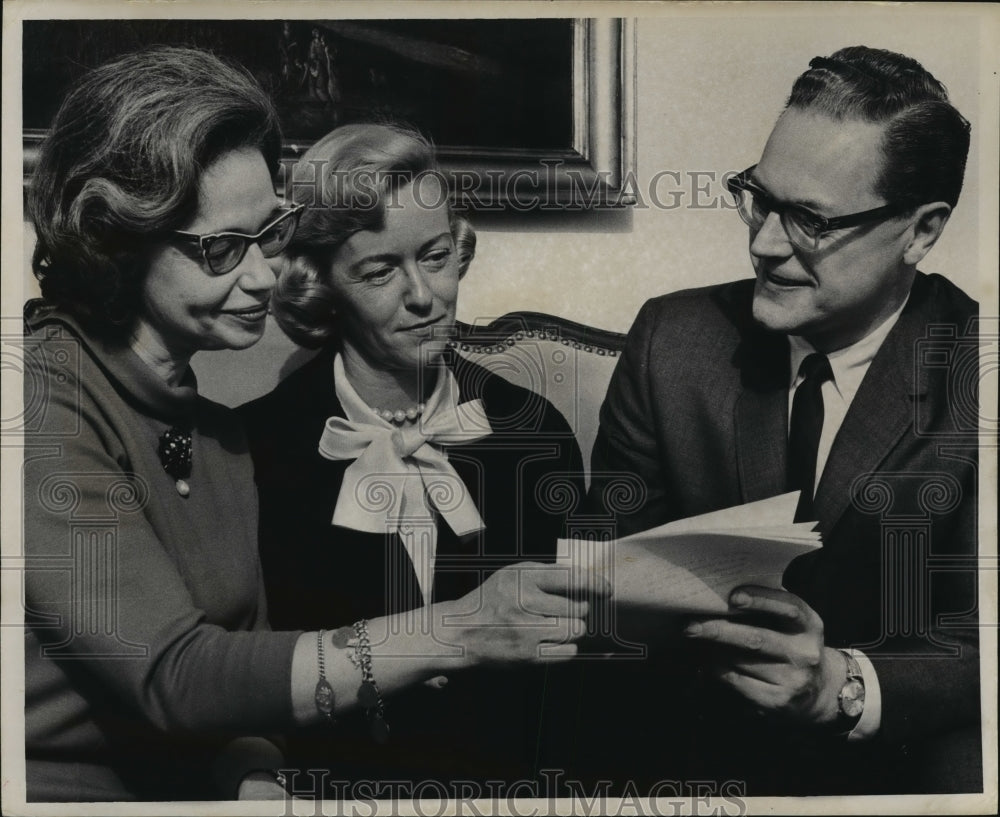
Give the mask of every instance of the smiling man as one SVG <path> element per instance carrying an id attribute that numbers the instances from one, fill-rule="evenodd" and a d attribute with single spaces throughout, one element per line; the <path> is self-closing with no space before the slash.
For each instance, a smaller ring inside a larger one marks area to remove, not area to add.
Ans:
<path id="1" fill-rule="evenodd" d="M 594 697 L 617 685 L 666 739 L 659 752 L 635 751 L 634 718 L 619 709 L 581 732 L 580 745 L 615 747 L 594 757 L 599 771 L 630 779 L 734 779 L 746 781 L 748 795 L 981 790 L 980 709 L 976 599 L 976 394 L 954 390 L 963 349 L 977 355 L 970 331 L 978 305 L 947 279 L 916 270 L 944 228 L 960 194 L 969 142 L 969 124 L 949 102 L 944 87 L 910 57 L 865 47 L 850 47 L 814 61 L 797 81 L 757 163 L 728 184 L 749 231 L 749 251 L 756 279 L 662 296 L 647 303 L 638 315 L 604 403 L 593 459 L 595 505 L 600 507 L 610 481 L 625 473 L 645 483 L 645 501 L 630 513 L 615 513 L 619 537 L 675 519 L 799 490 L 798 519 L 817 521 L 824 547 L 791 563 L 780 591 L 750 586 L 733 592 L 729 617 L 684 622 L 679 635 L 636 670 L 623 662 L 590 676 Z"/>

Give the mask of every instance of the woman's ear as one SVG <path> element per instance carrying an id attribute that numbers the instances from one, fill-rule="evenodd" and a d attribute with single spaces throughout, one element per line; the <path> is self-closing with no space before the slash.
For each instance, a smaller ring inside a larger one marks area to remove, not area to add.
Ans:
<path id="1" fill-rule="evenodd" d="M 939 238 L 951 214 L 951 206 L 944 202 L 936 202 L 922 205 L 915 211 L 911 238 L 904 251 L 903 262 L 910 266 L 916 266 L 927 254 Z"/>

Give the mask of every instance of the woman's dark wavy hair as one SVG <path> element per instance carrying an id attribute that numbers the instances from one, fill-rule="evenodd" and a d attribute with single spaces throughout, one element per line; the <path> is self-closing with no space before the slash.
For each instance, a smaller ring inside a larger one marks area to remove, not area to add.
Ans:
<path id="1" fill-rule="evenodd" d="M 960 195 L 970 140 L 970 123 L 951 105 L 945 86 L 913 59 L 894 52 L 861 46 L 853 46 L 838 50 L 828 58 L 816 57 L 810 63 L 810 68 L 796 80 L 787 104 L 788 108 L 819 111 L 837 119 L 853 119 L 885 126 L 882 145 L 884 156 L 882 173 L 874 191 L 887 201 L 915 207 L 925 203 L 943 201 L 954 207 Z"/>
<path id="2" fill-rule="evenodd" d="M 246 71 L 202 50 L 176 47 L 158 47 L 130 54 L 88 72 L 67 94 L 43 146 L 28 196 L 28 210 L 38 238 L 31 263 L 45 300 L 70 312 L 93 331 L 108 337 L 126 335 L 134 325 L 151 243 L 164 232 L 181 227 L 197 210 L 200 179 L 205 168 L 227 151 L 244 148 L 259 148 L 273 174 L 280 160 L 281 134 L 277 113 L 266 93 Z"/>
<path id="3" fill-rule="evenodd" d="M 382 124 L 350 124 L 335 129 L 312 146 L 292 168 L 287 197 L 305 206 L 296 234 L 284 255 L 283 267 L 271 297 L 271 309 L 279 325 L 292 340 L 303 346 L 316 348 L 338 337 L 339 327 L 335 316 L 337 296 L 328 279 L 333 257 L 339 247 L 356 232 L 382 229 L 387 205 L 396 190 L 430 175 L 439 178 L 442 192 L 447 196 L 448 184 L 438 167 L 432 143 L 417 131 L 397 123 Z M 460 274 L 464 275 L 475 254 L 476 234 L 466 219 L 455 213 L 448 203 L 450 229 L 455 242 Z"/>

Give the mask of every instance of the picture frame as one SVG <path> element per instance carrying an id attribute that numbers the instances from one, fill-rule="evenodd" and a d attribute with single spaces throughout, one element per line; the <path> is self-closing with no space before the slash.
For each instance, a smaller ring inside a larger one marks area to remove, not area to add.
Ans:
<path id="1" fill-rule="evenodd" d="M 121 21 L 53 20 L 26 22 L 24 60 L 25 112 L 23 138 L 25 184 L 29 183 L 47 127 L 65 90 L 82 71 L 129 50 L 156 43 L 188 44 L 207 48 L 243 64 L 272 92 L 281 113 L 285 135 L 279 191 L 292 164 L 326 131 L 350 121 L 394 120 L 414 125 L 434 141 L 457 207 L 474 211 L 576 210 L 627 206 L 636 202 L 627 180 L 635 175 L 635 27 L 627 17 L 448 21 L 406 20 Z"/>

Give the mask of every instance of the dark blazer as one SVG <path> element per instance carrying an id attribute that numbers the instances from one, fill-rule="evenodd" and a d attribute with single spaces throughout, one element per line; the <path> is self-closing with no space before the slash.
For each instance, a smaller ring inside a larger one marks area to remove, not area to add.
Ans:
<path id="1" fill-rule="evenodd" d="M 874 662 L 882 694 L 881 728 L 875 741 L 859 743 L 798 731 L 760 718 L 734 696 L 703 682 L 693 648 L 672 647 L 648 660 L 643 683 L 659 677 L 650 694 L 664 729 L 683 747 L 672 754 L 623 760 L 623 776 L 646 763 L 649 779 L 686 774 L 733 775 L 756 793 L 846 793 L 854 791 L 973 791 L 981 788 L 979 672 L 976 605 L 977 503 L 977 339 L 967 335 L 978 305 L 941 276 L 917 274 L 907 305 L 870 366 L 835 440 L 815 497 L 823 548 L 794 561 L 785 574 L 785 587 L 803 598 L 823 618 L 828 646 L 861 648 Z M 788 412 L 789 348 L 786 336 L 766 331 L 751 320 L 752 279 L 654 298 L 641 309 L 609 388 L 593 457 L 592 505 L 615 518 L 620 536 L 669 521 L 784 493 Z M 645 501 L 629 511 L 613 507 L 612 475 L 618 471 L 640 478 L 646 491 Z"/>
<path id="2" fill-rule="evenodd" d="M 333 386 L 333 351 L 330 347 L 282 382 L 273 392 L 239 409 L 247 427 L 260 499 L 260 548 L 271 622 L 274 629 L 329 629 L 423 605 L 413 567 L 397 535 L 372 534 L 331 526 L 331 519 L 348 461 L 329 461 L 318 454 L 318 443 L 328 416 L 344 416 Z M 518 387 L 457 355 L 451 363 L 463 401 L 481 399 L 495 433 L 480 441 L 448 447 L 448 457 L 485 520 L 485 530 L 460 539 L 439 519 L 433 600 L 461 598 L 501 566 L 522 561 L 551 561 L 563 529 L 565 508 L 546 499 L 561 483 L 582 500 L 584 490 L 582 460 L 575 438 L 563 416 L 538 394 Z M 374 747 L 359 723 L 346 717 L 333 736 L 327 728 L 299 745 L 297 761 L 332 769 L 334 777 L 345 779 L 519 778 L 533 773 L 542 670 L 522 671 L 471 671 L 451 676 L 444 690 L 414 689 L 387 700 L 386 719 L 393 733 L 389 745 Z"/>

